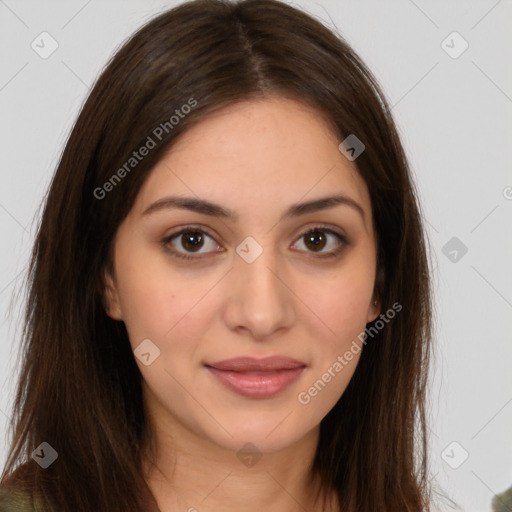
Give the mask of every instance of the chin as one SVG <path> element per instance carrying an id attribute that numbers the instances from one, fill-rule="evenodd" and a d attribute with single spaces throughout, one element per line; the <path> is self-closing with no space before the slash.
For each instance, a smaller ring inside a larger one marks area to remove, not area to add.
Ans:
<path id="1" fill-rule="evenodd" d="M 266 419 L 258 418 L 253 417 L 244 421 L 228 422 L 222 424 L 230 425 L 227 429 L 233 437 L 231 437 L 223 431 L 221 435 L 219 435 L 218 429 L 215 436 L 210 438 L 214 443 L 227 450 L 238 452 L 243 449 L 248 444 L 252 444 L 259 453 L 274 453 L 285 449 L 291 446 L 306 436 L 314 434 L 314 430 L 315 426 L 301 425 L 294 423 L 298 418 L 297 412 L 291 413 L 290 411 L 281 413 L 278 418 L 273 416 Z"/>

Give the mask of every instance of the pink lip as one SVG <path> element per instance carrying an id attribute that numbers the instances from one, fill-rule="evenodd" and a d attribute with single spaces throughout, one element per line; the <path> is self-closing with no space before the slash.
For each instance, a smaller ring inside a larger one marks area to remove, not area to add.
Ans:
<path id="1" fill-rule="evenodd" d="M 306 365 L 301 362 L 291 358 L 278 356 L 261 359 L 246 357 L 236 358 L 205 365 L 208 370 L 226 386 L 233 391 L 243 396 L 255 398 L 269 398 L 278 394 L 283 391 L 294 381 L 299 377 Z"/>

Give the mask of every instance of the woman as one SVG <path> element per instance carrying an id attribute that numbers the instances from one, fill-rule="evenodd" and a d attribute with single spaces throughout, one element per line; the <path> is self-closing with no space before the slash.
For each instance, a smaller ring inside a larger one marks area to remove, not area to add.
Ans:
<path id="1" fill-rule="evenodd" d="M 23 349 L 24 358 L 15 405 L 12 445 L 2 481 L 4 498 L 61 511 L 217 510 L 408 511 L 431 510 L 426 444 L 426 388 L 431 339 L 431 297 L 425 237 L 408 165 L 386 101 L 371 73 L 344 40 L 305 13 L 275 0 L 197 0 L 164 12 L 137 31 L 109 62 L 86 100 L 66 145 L 49 190 L 32 257 Z"/>

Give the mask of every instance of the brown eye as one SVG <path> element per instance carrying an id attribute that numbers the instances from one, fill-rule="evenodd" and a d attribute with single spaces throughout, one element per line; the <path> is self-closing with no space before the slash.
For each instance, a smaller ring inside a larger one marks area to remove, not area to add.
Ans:
<path id="1" fill-rule="evenodd" d="M 219 246 L 215 242 L 212 236 L 201 229 L 197 229 L 192 227 L 188 227 L 166 237 L 162 241 L 162 245 L 173 255 L 185 259 L 197 259 L 202 256 L 194 256 L 194 252 L 198 255 L 215 251 Z M 206 248 L 206 250 L 201 249 Z"/>
<path id="2" fill-rule="evenodd" d="M 301 245 L 298 243 L 302 240 L 305 247 L 305 252 L 316 253 L 321 257 L 334 257 L 338 255 L 348 243 L 348 240 L 342 235 L 333 230 L 319 226 L 318 225 L 300 236 L 296 245 Z M 327 250 L 323 250 L 327 247 Z"/>
<path id="3" fill-rule="evenodd" d="M 198 259 L 211 252 L 223 252 L 219 248 L 212 236 L 202 229 L 198 229 L 191 226 L 166 237 L 162 240 L 162 244 L 166 250 L 176 257 L 189 260 Z M 317 226 L 302 234 L 294 245 L 299 245 L 301 241 L 305 248 L 299 248 L 300 252 L 305 252 L 311 254 L 315 254 L 319 257 L 336 257 L 349 243 L 346 237 L 335 231 L 321 226 Z"/>
<path id="4" fill-rule="evenodd" d="M 200 231 L 187 231 L 189 232 L 182 233 L 180 241 L 182 247 L 188 251 L 194 252 L 202 247 L 204 243 L 204 239 Z"/>
<path id="5" fill-rule="evenodd" d="M 306 246 L 310 249 L 314 250 L 318 249 L 320 250 L 324 248 L 326 244 L 326 238 L 325 234 L 321 231 L 316 230 L 308 233 L 304 236 Z"/>

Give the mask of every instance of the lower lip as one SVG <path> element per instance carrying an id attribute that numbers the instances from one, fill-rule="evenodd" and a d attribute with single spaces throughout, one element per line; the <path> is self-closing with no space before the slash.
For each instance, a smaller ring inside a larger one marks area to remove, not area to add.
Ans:
<path id="1" fill-rule="evenodd" d="M 257 398 L 270 398 L 282 392 L 298 378 L 304 369 L 304 367 L 293 369 L 280 370 L 275 372 L 247 373 L 224 370 L 222 370 L 208 366 L 206 368 L 228 388 L 238 394 L 246 397 Z"/>

